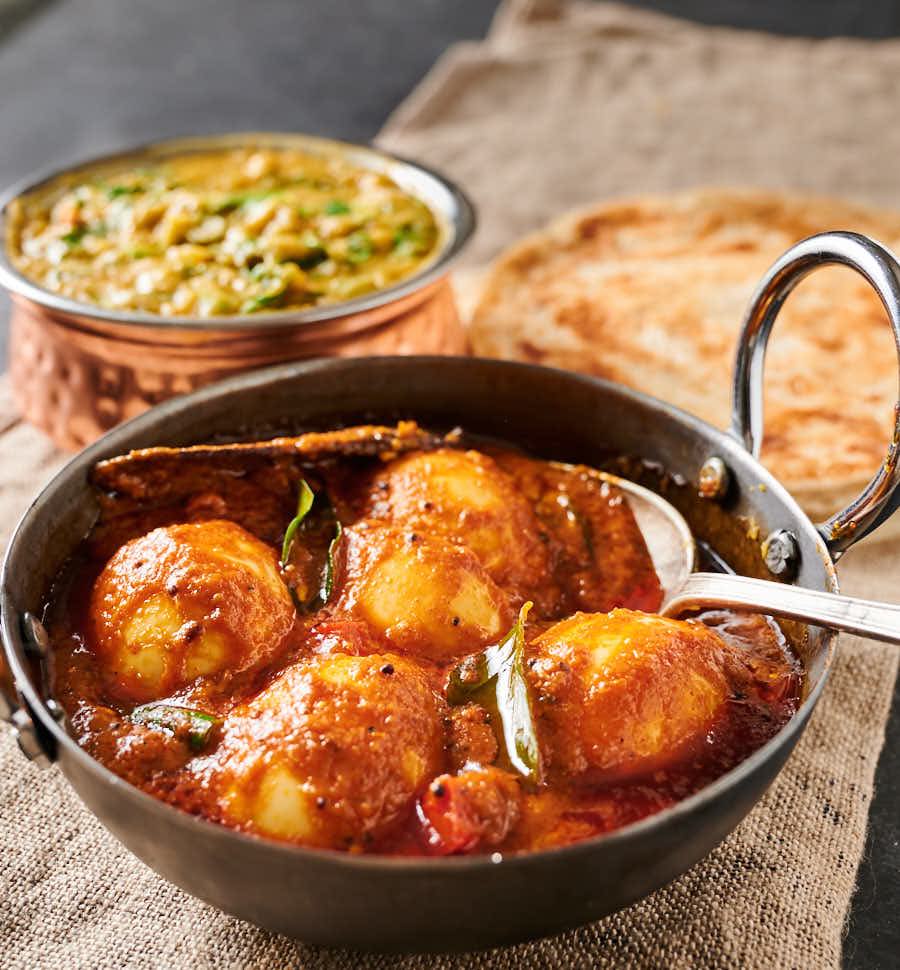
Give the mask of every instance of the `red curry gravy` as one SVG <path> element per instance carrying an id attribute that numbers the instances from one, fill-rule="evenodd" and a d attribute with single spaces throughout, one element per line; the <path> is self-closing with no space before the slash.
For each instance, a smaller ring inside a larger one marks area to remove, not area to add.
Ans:
<path id="1" fill-rule="evenodd" d="M 249 459 L 241 470 L 193 467 L 132 503 L 105 495 L 103 516 L 56 588 L 47 616 L 53 648 L 52 685 L 80 745 L 112 771 L 157 798 L 223 825 L 292 843 L 359 852 L 426 855 L 525 851 L 574 842 L 629 824 L 677 802 L 731 769 L 775 734 L 797 709 L 801 670 L 777 625 L 769 618 L 716 611 L 685 622 L 656 616 L 662 593 L 650 556 L 624 495 L 589 469 L 548 463 L 491 445 L 476 449 L 448 447 L 377 458 L 337 457 L 310 466 L 286 459 Z M 312 505 L 283 542 L 306 488 Z"/>

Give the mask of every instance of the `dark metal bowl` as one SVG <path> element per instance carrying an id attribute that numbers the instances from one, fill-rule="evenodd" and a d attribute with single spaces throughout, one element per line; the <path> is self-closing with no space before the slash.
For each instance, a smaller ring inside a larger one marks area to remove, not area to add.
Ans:
<path id="1" fill-rule="evenodd" d="M 117 838 L 164 877 L 229 913 L 310 942 L 367 949 L 410 951 L 462 950 L 523 941 L 597 919 L 655 890 L 700 860 L 742 819 L 777 775 L 798 740 L 825 684 L 834 651 L 834 635 L 814 627 L 801 631 L 796 640 L 805 668 L 804 699 L 796 716 L 767 744 L 713 784 L 669 809 L 613 833 L 561 848 L 505 857 L 393 858 L 304 849 L 240 833 L 189 815 L 128 785 L 86 754 L 64 731 L 29 664 L 22 620 L 27 610 L 39 614 L 54 576 L 90 528 L 98 510 L 87 476 L 95 461 L 150 444 L 188 444 L 214 437 L 287 427 L 324 428 L 361 419 L 412 417 L 428 427 L 454 426 L 520 444 L 543 456 L 599 464 L 611 455 L 637 455 L 686 483 L 671 490 L 698 535 L 714 543 L 742 570 L 767 574 L 760 540 L 777 529 L 792 532 L 799 555 L 794 583 L 819 590 L 837 590 L 832 558 L 885 517 L 898 499 L 896 465 L 891 457 L 860 501 L 817 528 L 745 447 L 759 444 L 759 386 L 765 337 L 786 293 L 809 269 L 826 261 L 852 264 L 876 286 L 900 335 L 900 266 L 880 247 L 853 235 L 833 234 L 803 242 L 772 268 L 748 317 L 738 358 L 735 418 L 739 433 L 724 433 L 659 401 L 601 380 L 541 367 L 478 359 L 429 357 L 313 361 L 244 375 L 163 404 L 114 431 L 76 458 L 43 491 L 20 524 L 8 551 L 0 592 L 4 647 L 18 693 L 5 702 L 26 753 L 56 762 L 84 801 Z M 701 469 L 713 455 L 725 463 L 731 485 L 719 499 L 693 499 Z M 759 539 L 747 539 L 748 522 L 757 527 Z"/>

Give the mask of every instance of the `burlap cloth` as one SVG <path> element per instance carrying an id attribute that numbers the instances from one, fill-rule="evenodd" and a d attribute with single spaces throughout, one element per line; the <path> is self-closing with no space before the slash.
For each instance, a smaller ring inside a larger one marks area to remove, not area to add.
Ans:
<path id="1" fill-rule="evenodd" d="M 483 224 L 468 261 L 477 264 L 504 243 L 567 207 L 621 191 L 656 190 L 717 181 L 836 191 L 877 201 L 892 198 L 900 139 L 894 120 L 900 43 L 781 39 L 699 27 L 611 5 L 513 2 L 503 6 L 488 41 L 452 49 L 386 126 L 383 144 L 441 166 L 468 186 L 480 209 Z M 8 732 L 0 732 L 0 964 L 4 969 L 153 968 L 476 967 L 493 968 L 583 967 L 824 968 L 840 965 L 842 932 L 864 843 L 868 807 L 897 669 L 897 649 L 846 637 L 822 704 L 785 771 L 749 818 L 708 859 L 668 887 L 623 913 L 551 940 L 469 957 L 378 957 L 307 947 L 226 917 L 166 884 L 122 849 L 82 807 L 55 768 L 42 773 L 19 756 Z M 44 438 L 18 420 L 0 379 L 0 546 L 29 499 L 62 460 Z M 850 552 L 839 570 L 846 591 L 889 600 L 899 594 L 895 544 L 875 542 Z"/>

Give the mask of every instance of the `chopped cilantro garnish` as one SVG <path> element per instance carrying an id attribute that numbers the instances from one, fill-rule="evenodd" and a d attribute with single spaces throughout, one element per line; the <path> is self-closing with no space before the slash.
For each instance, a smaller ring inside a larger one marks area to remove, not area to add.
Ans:
<path id="1" fill-rule="evenodd" d="M 263 308 L 272 307 L 277 307 L 283 302 L 284 296 L 284 292 L 265 294 L 252 298 L 244 303 L 241 309 L 241 313 L 251 313 Z"/>
<path id="2" fill-rule="evenodd" d="M 417 255 L 426 248 L 426 242 L 421 226 L 409 223 L 400 227 L 394 234 L 393 245 L 394 251 L 400 255 L 409 256 Z"/>
<path id="3" fill-rule="evenodd" d="M 87 226 L 80 226 L 63 235 L 61 239 L 67 246 L 72 247 L 78 245 L 88 232 Z"/>
<path id="4" fill-rule="evenodd" d="M 276 194 L 280 190 L 274 189 L 262 190 L 231 195 L 226 197 L 213 207 L 212 211 L 218 214 L 223 214 L 249 204 L 263 200 Z"/>
<path id="5" fill-rule="evenodd" d="M 142 187 L 138 186 L 120 185 L 116 185 L 108 188 L 106 193 L 109 199 L 115 199 L 124 196 L 138 193 L 142 191 Z"/>
<path id="6" fill-rule="evenodd" d="M 361 263 L 366 261 L 372 257 L 374 247 L 371 239 L 368 234 L 362 231 L 358 231 L 351 234 L 348 238 L 347 243 L 348 247 L 347 258 L 351 263 Z"/>

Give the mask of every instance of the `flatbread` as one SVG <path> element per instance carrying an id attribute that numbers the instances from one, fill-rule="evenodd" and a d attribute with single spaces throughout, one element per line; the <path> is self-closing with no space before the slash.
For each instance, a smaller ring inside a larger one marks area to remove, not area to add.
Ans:
<path id="1" fill-rule="evenodd" d="M 673 403 L 722 428 L 729 423 L 732 366 L 740 324 L 756 285 L 771 263 L 792 244 L 813 233 L 829 229 L 852 229 L 872 236 L 891 248 L 900 249 L 900 213 L 879 211 L 837 200 L 743 190 L 713 189 L 605 203 L 567 216 L 509 249 L 489 271 L 471 321 L 470 334 L 475 354 L 530 361 L 586 372 L 626 384 Z M 766 364 L 766 433 L 763 462 L 799 496 L 813 515 L 830 513 L 871 475 L 883 458 L 892 428 L 898 385 L 897 356 L 885 312 L 867 284 L 850 269 L 825 266 L 802 283 L 787 301 L 773 331 Z"/>

